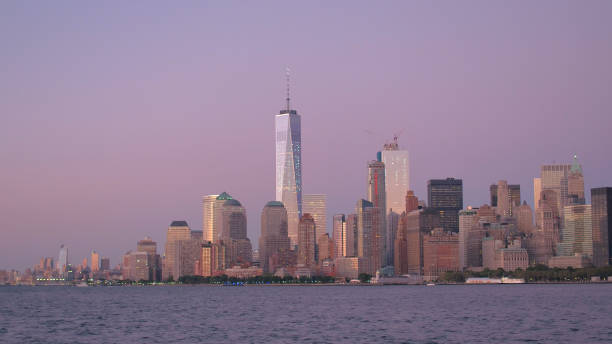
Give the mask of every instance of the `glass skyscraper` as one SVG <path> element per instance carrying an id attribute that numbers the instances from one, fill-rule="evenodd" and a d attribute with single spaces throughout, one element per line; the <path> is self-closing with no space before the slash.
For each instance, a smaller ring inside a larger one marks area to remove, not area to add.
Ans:
<path id="1" fill-rule="evenodd" d="M 288 101 L 288 107 L 275 116 L 276 164 L 276 200 L 282 202 L 287 211 L 288 221 L 288 233 L 292 246 L 297 245 L 298 229 L 299 220 L 302 214 L 302 183 L 301 148 L 301 118 L 295 110 L 290 110 Z"/>

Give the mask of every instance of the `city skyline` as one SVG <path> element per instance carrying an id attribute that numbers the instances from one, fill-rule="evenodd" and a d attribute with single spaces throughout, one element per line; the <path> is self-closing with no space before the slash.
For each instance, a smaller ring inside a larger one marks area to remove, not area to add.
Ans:
<path id="1" fill-rule="evenodd" d="M 385 142 L 390 142 L 398 127 L 405 128 L 398 144 L 410 153 L 410 185 L 420 199 L 427 199 L 426 180 L 452 177 L 463 180 L 463 206 L 489 204 L 489 186 L 501 179 L 521 186 L 521 199 L 533 204 L 533 178 L 539 176 L 540 166 L 554 162 L 569 164 L 574 153 L 584 168 L 585 196 L 590 204 L 590 188 L 610 185 L 611 160 L 605 158 L 612 105 L 608 97 L 612 73 L 604 62 L 612 59 L 612 46 L 606 38 L 612 24 L 604 22 L 604 11 L 564 5 L 554 7 L 555 17 L 547 19 L 553 33 L 538 21 L 548 7 L 534 4 L 531 13 L 520 13 L 519 18 L 530 36 L 525 38 L 498 5 L 481 9 L 503 23 L 498 25 L 454 6 L 451 18 L 463 43 L 449 39 L 451 27 L 437 9 L 413 4 L 430 22 L 416 21 L 433 35 L 429 43 L 408 32 L 396 40 L 411 45 L 413 50 L 400 49 L 387 35 L 411 28 L 410 20 L 386 21 L 395 14 L 386 7 L 371 12 L 373 22 L 381 24 L 380 31 L 360 41 L 332 24 L 332 15 L 317 14 L 323 26 L 314 35 L 335 34 L 346 51 L 320 43 L 292 30 L 280 34 L 261 24 L 255 32 L 271 34 L 272 38 L 255 40 L 259 46 L 246 43 L 251 36 L 236 30 L 227 33 L 253 50 L 253 60 L 247 50 L 224 65 L 205 51 L 183 46 L 170 38 L 167 44 L 178 51 L 158 56 L 139 67 L 136 60 L 121 60 L 133 52 L 128 45 L 144 37 L 145 53 L 156 51 L 147 40 L 161 34 L 180 35 L 186 27 L 172 28 L 146 21 L 145 25 L 155 33 L 133 32 L 101 55 L 112 61 L 95 70 L 97 59 L 88 60 L 97 47 L 86 43 L 88 36 L 109 39 L 139 10 L 135 4 L 112 25 L 78 19 L 66 23 L 67 31 L 51 31 L 51 39 L 65 49 L 54 53 L 40 37 L 45 28 L 57 25 L 63 15 L 50 9 L 50 16 L 27 32 L 23 27 L 38 17 L 31 9 L 3 4 L 13 16 L 5 24 L 18 29 L 17 36 L 34 38 L 24 52 L 26 59 L 16 63 L 17 53 L 8 48 L 0 57 L 1 64 L 14 66 L 0 84 L 8 98 L 3 102 L 0 153 L 6 161 L 0 173 L 3 190 L 0 211 L 3 239 L 0 245 L 0 269 L 30 267 L 42 256 L 56 256 L 61 243 L 68 247 L 70 263 L 75 264 L 95 251 L 116 265 L 120 256 L 147 235 L 162 246 L 171 220 L 186 220 L 192 230 L 202 229 L 202 197 L 227 191 L 247 209 L 247 234 L 254 246 L 259 241 L 261 208 L 274 198 L 274 170 L 273 113 L 283 106 L 283 66 L 292 65 L 292 101 L 302 117 L 303 171 L 307 193 L 327 194 L 327 233 L 335 213 L 352 213 L 357 199 L 366 198 L 367 164 Z M 292 34 L 305 45 L 268 61 L 257 54 Z M 484 32 L 487 24 L 501 30 L 508 47 L 477 52 L 464 48 L 498 41 Z M 350 9 L 346 24 L 358 34 L 365 22 L 361 6 Z M 310 60 L 301 56 L 314 47 L 327 50 L 333 67 L 320 58 Z M 200 24 L 191 15 L 181 12 L 179 16 L 204 33 L 220 24 Z M 383 67 L 367 50 L 377 45 L 390 56 Z M 172 67 L 167 73 L 160 70 L 167 58 L 185 62 L 189 68 Z M 59 80 L 56 73 L 67 70 L 65 58 L 72 58 L 74 70 Z M 30 69 L 40 63 L 48 70 L 36 77 Z M 215 41 L 225 57 L 235 50 Z M 10 48 L 22 47 L 14 38 L 4 35 Z M 563 20 L 577 23 L 571 29 L 560 25 Z M 91 84 L 82 86 L 81 76 L 88 75 Z M 205 64 L 224 67 L 216 74 Z M 220 6 L 211 10 L 225 13 L 231 9 Z M 463 15 L 473 19 L 472 25 L 460 20 Z M 355 65 L 339 63 L 350 56 Z M 301 21 L 316 15 L 307 11 Z M 111 15 L 102 10 L 99 19 Z M 547 41 L 546 49 L 535 46 Z"/>

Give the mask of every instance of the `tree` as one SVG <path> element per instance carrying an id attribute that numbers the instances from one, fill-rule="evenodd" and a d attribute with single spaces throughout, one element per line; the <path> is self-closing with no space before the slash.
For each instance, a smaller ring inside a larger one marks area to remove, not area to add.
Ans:
<path id="1" fill-rule="evenodd" d="M 372 276 L 369 274 L 365 273 L 361 273 L 358 275 L 358 279 L 359 279 L 361 283 L 368 283 L 371 279 Z"/>

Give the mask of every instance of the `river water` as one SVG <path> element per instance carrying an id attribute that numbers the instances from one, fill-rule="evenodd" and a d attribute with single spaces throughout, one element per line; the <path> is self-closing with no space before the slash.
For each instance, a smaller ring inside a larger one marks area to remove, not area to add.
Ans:
<path id="1" fill-rule="evenodd" d="M 228 287 L 198 286 L 136 287 L 0 287 L 0 343 L 265 343 L 377 343 L 513 343 L 530 342 L 553 343 L 612 343 L 612 284 L 546 285 L 439 286 L 268 286 Z"/>

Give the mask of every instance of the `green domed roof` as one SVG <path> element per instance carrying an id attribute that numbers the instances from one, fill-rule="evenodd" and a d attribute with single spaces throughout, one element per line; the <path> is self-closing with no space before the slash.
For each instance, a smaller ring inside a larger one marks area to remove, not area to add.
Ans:
<path id="1" fill-rule="evenodd" d="M 264 206 L 267 207 L 284 207 L 283 203 L 278 201 L 270 201 Z"/>
<path id="2" fill-rule="evenodd" d="M 228 193 L 224 192 L 222 193 L 215 199 L 220 200 L 231 200 L 232 198 Z"/>
<path id="3" fill-rule="evenodd" d="M 226 200 L 223 205 L 226 206 L 241 206 L 241 204 L 238 200 L 232 199 L 228 199 L 230 200 Z"/>

